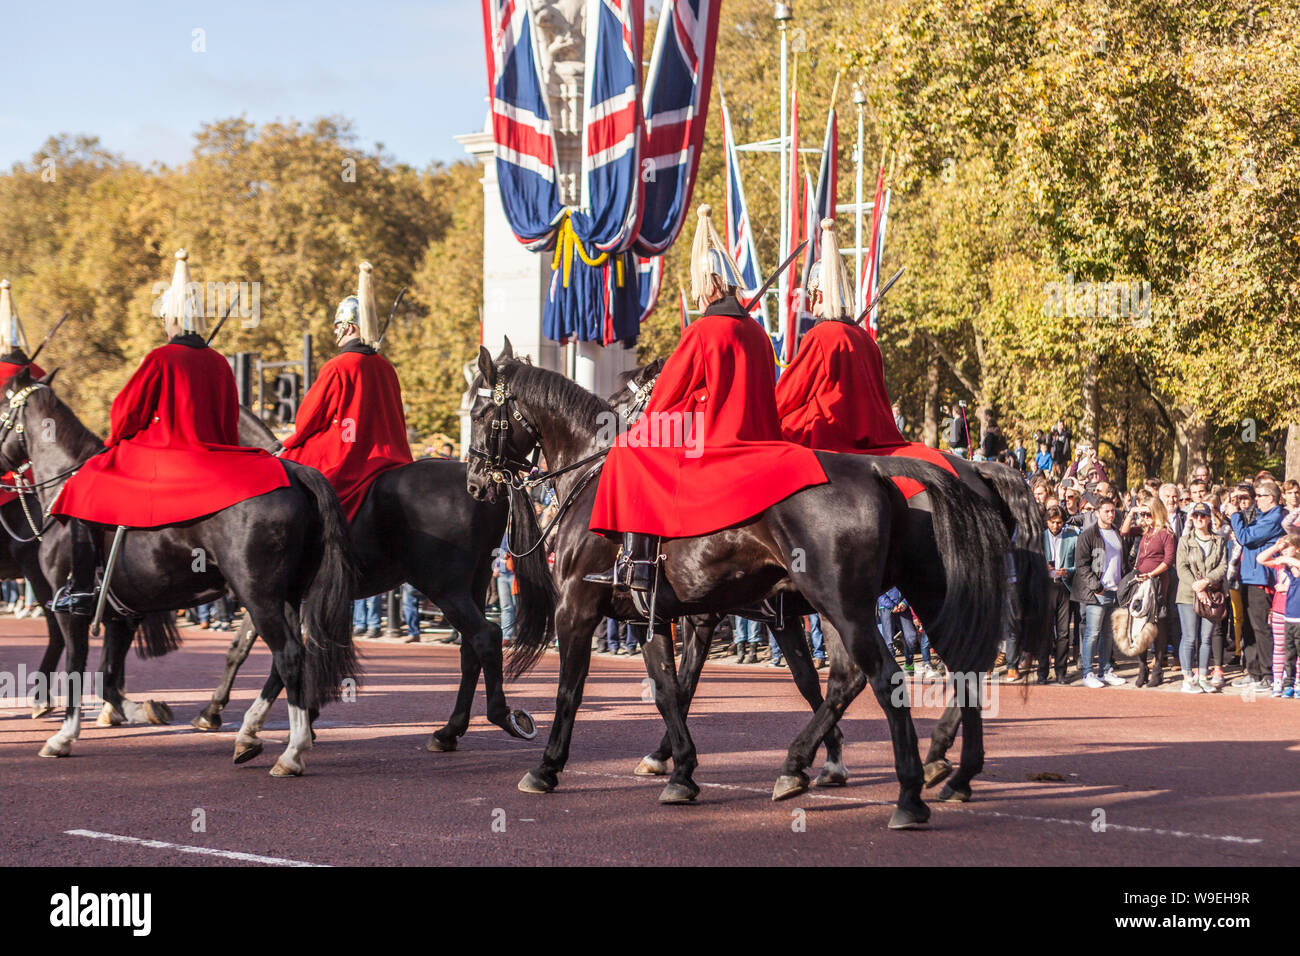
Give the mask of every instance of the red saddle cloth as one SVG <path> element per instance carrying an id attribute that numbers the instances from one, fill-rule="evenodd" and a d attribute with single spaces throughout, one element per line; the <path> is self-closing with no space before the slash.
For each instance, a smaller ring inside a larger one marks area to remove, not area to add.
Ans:
<path id="1" fill-rule="evenodd" d="M 66 482 L 50 513 L 104 524 L 143 528 L 176 524 L 213 514 L 241 501 L 289 485 L 285 466 L 264 450 L 238 446 L 238 402 L 234 377 L 225 358 L 205 346 L 201 337 L 186 334 L 149 353 L 113 403 L 107 451 L 91 458 Z"/>
<path id="2" fill-rule="evenodd" d="M 29 370 L 32 377 L 38 379 L 43 377 L 46 373 L 38 366 L 26 363 L 17 363 L 6 361 L 0 361 L 0 382 L 7 382 L 24 370 Z M 0 489 L 0 508 L 18 498 L 18 493 Z M 15 474 L 11 471 L 0 475 L 0 484 L 11 486 L 15 483 Z"/>
<path id="3" fill-rule="evenodd" d="M 690 324 L 659 376 L 644 414 L 618 441 L 603 466 L 589 528 L 598 532 L 636 532 L 672 537 L 702 536 L 740 523 L 801 489 L 826 482 L 825 472 L 813 451 L 782 439 L 773 391 L 775 369 L 771 344 L 763 330 L 732 297 L 712 304 L 701 318 Z"/>
<path id="4" fill-rule="evenodd" d="M 413 462 L 406 431 L 400 385 L 392 363 L 369 347 L 353 342 L 323 366 L 299 409 L 294 434 L 284 441 L 282 457 L 318 469 L 334 487 L 350 522 L 363 502 L 371 483 L 383 472 Z"/>
<path id="5" fill-rule="evenodd" d="M 826 451 L 912 457 L 928 461 L 956 475 L 956 471 L 938 450 L 903 439 L 896 425 L 884 383 L 883 362 L 879 347 L 869 333 L 855 324 L 842 321 L 821 320 L 804 336 L 794 359 L 776 385 L 776 398 L 783 436 L 790 441 Z M 908 499 L 924 490 L 921 484 L 912 479 L 900 477 L 893 480 Z"/>

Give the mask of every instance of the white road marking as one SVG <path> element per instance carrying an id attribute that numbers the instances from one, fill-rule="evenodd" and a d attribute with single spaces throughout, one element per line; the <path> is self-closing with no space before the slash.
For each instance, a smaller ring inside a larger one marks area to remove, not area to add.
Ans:
<path id="1" fill-rule="evenodd" d="M 1264 839 L 1232 835 L 1208 834 L 1151 827 L 1140 827 L 1106 822 L 1104 832 L 1112 831 L 1198 839 L 1247 845 L 1264 844 Z M 986 808 L 972 808 L 965 805 L 934 802 L 944 812 L 965 813 L 984 816 L 992 816 L 1030 822 L 1092 827 L 1092 819 L 1077 819 L 1035 816 L 998 811 Z M 800 800 L 822 800 L 835 802 L 893 807 L 893 802 L 857 797 L 809 792 L 799 795 Z M 696 781 L 700 787 L 771 795 L 770 790 L 754 787 Z M 652 782 L 656 779 L 620 774 L 573 770 L 565 770 L 575 775 Z"/>
<path id="2" fill-rule="evenodd" d="M 106 840 L 110 842 L 133 844 L 156 849 L 166 849 L 182 852 L 218 857 L 246 862 L 277 866 L 300 867 L 321 867 L 326 865 L 220 849 L 167 842 L 81 829 L 63 831 L 67 835 Z"/>

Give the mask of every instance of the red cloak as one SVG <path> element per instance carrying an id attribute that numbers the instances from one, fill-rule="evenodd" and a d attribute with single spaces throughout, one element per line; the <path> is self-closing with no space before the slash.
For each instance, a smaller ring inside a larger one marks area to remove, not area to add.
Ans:
<path id="1" fill-rule="evenodd" d="M 702 317 L 687 327 L 678 346 L 661 371 L 644 415 L 619 439 L 603 466 L 589 528 L 599 532 L 637 532 L 672 537 L 700 536 L 741 523 L 801 489 L 826 482 L 825 472 L 812 450 L 782 440 L 773 391 L 775 369 L 771 344 L 761 327 L 731 298 L 712 304 Z"/>
<path id="2" fill-rule="evenodd" d="M 285 450 L 281 456 L 318 469 L 334 487 L 350 522 L 359 509 L 371 482 L 383 472 L 412 462 L 399 383 L 392 363 L 369 347 L 356 343 L 344 347 L 340 354 L 325 364 L 304 399 L 297 416 L 295 433 L 283 442 Z"/>
<path id="3" fill-rule="evenodd" d="M 147 528 L 177 524 L 213 514 L 242 501 L 289 485 L 284 465 L 264 450 L 238 446 L 238 402 L 234 376 L 226 359 L 206 346 L 197 335 L 184 335 L 149 353 L 113 403 L 107 451 L 91 458 L 66 482 L 50 513 L 110 525 Z"/>
<path id="4" fill-rule="evenodd" d="M 37 379 L 44 377 L 45 373 L 39 366 L 25 362 L 13 362 L 6 359 L 20 357 L 22 353 L 8 353 L 4 359 L 0 359 L 0 382 L 7 382 L 24 370 L 29 371 L 32 378 Z M 0 490 L 0 508 L 19 497 L 16 492 Z M 13 471 L 0 475 L 0 484 L 12 486 L 16 480 Z"/>
<path id="5" fill-rule="evenodd" d="M 900 455 L 926 460 L 956 475 L 955 470 L 940 452 L 923 444 L 905 441 L 897 428 L 884 382 L 883 361 L 877 342 L 859 325 L 842 321 L 824 320 L 816 322 L 800 343 L 796 357 L 783 373 L 775 388 L 782 433 L 787 440 L 821 450 L 889 456 Z M 894 481 L 908 499 L 924 490 L 921 484 L 906 477 Z"/>

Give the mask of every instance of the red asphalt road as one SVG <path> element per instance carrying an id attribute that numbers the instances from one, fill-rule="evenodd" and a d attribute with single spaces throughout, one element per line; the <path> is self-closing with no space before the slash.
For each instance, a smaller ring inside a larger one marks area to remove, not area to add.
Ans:
<path id="1" fill-rule="evenodd" d="M 1293 864 L 1300 702 L 1121 688 L 1034 687 L 1025 702 L 1017 689 L 1001 687 L 998 715 L 986 720 L 988 756 L 970 805 L 931 804 L 929 829 L 894 833 L 885 828 L 897 790 L 886 726 L 874 698 L 862 696 L 843 719 L 851 784 L 774 804 L 769 797 L 787 746 L 809 714 L 785 670 L 711 662 L 690 715 L 703 791 L 691 806 L 660 806 L 656 799 L 664 779 L 634 777 L 631 768 L 658 742 L 663 726 L 652 703 L 642 701 L 642 659 L 595 656 L 569 762 L 556 793 L 541 796 L 519 793 L 515 783 L 538 762 L 551 721 L 558 657 L 549 653 L 531 675 L 506 687 L 511 706 L 528 708 L 542 725 L 536 741 L 516 741 L 485 721 L 481 698 L 458 753 L 426 753 L 426 736 L 449 716 L 459 672 L 455 647 L 362 642 L 366 676 L 358 700 L 326 708 L 302 778 L 278 779 L 267 774 L 288 733 L 287 710 L 279 701 L 263 733 L 267 750 L 249 765 L 232 764 L 233 732 L 268 671 L 270 657 L 260 642 L 240 676 L 222 733 L 200 734 L 188 726 L 218 680 L 229 635 L 186 629 L 183 649 L 159 661 L 128 660 L 130 696 L 166 700 L 175 710 L 177 726 L 99 728 L 90 720 L 68 759 L 38 759 L 39 746 L 59 727 L 56 719 L 31 720 L 26 706 L 0 701 L 0 865 L 239 865 L 238 859 L 183 852 L 190 846 L 330 865 L 546 864 L 1191 865 Z M 0 622 L 0 671 L 36 666 L 44 640 L 41 621 Z M 173 844 L 146 847 L 69 834 L 74 829 Z M 913 710 L 924 741 L 940 712 L 926 706 Z M 192 832 L 196 809 L 204 810 L 206 832 Z M 1060 782 L 1026 779 L 1044 773 L 1060 775 Z"/>

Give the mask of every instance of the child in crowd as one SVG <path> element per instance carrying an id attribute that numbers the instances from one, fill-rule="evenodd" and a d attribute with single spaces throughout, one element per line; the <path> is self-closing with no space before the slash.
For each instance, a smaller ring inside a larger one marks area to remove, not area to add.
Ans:
<path id="1" fill-rule="evenodd" d="M 1258 563 L 1275 570 L 1276 586 L 1270 620 L 1274 634 L 1272 697 L 1295 698 L 1297 688 L 1297 660 L 1300 647 L 1300 587 L 1295 583 L 1300 571 L 1300 534 L 1289 533 L 1260 555 Z"/>

